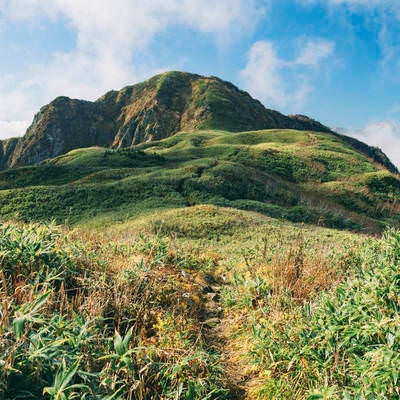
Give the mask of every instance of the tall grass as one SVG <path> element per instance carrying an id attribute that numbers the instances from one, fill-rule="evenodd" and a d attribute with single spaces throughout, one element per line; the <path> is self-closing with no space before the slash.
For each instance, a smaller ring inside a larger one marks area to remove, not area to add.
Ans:
<path id="1" fill-rule="evenodd" d="M 184 278 L 180 268 L 187 268 L 186 258 L 173 253 L 163 241 L 150 242 L 145 240 L 126 246 L 110 244 L 108 248 L 99 247 L 99 243 L 88 246 L 66 237 L 54 226 L 29 226 L 1 226 L 0 253 L 1 268 L 0 283 L 1 308 L 0 313 L 0 399 L 37 399 L 41 398 L 62 399 L 199 399 L 222 399 L 227 398 L 219 354 L 204 341 L 205 332 L 200 319 L 202 304 L 202 289 Z M 195 267 L 207 269 L 211 261 L 199 259 Z"/>
<path id="2" fill-rule="evenodd" d="M 315 300 L 303 303 L 302 307 L 292 307 L 291 313 L 287 314 L 287 307 L 281 305 L 281 312 L 286 313 L 286 317 L 278 319 L 271 318 L 271 312 L 263 305 L 257 310 L 263 314 L 265 318 L 253 321 L 253 336 L 252 357 L 264 374 L 254 396 L 264 399 L 376 399 L 398 399 L 400 395 L 399 371 L 400 367 L 400 277 L 398 269 L 400 257 L 400 232 L 388 231 L 380 241 L 371 240 L 361 248 L 353 266 L 351 275 L 333 291 L 328 291 Z"/>

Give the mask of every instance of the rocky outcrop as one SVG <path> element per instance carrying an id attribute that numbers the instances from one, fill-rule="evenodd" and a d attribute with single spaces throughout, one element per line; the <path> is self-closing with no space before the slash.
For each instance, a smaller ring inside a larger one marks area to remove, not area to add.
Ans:
<path id="1" fill-rule="evenodd" d="M 64 153 L 72 149 L 91 146 L 94 144 L 103 145 L 108 145 L 110 138 L 105 136 L 103 132 L 99 128 L 102 118 L 97 107 L 94 103 L 80 100 L 72 100 L 66 97 L 58 97 L 51 103 L 43 107 L 35 116 L 31 125 L 22 139 L 18 141 L 9 164 L 12 167 L 16 166 L 36 163 L 48 158 Z"/>
<path id="2" fill-rule="evenodd" d="M 0 170 L 8 168 L 10 165 L 11 159 L 14 153 L 14 151 L 20 140 L 20 138 L 12 138 L 1 141 L 0 142 Z"/>

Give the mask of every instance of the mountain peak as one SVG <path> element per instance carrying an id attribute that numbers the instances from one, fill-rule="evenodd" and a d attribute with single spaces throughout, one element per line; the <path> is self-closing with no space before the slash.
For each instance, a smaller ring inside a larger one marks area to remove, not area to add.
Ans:
<path id="1" fill-rule="evenodd" d="M 233 132 L 267 129 L 289 129 L 331 132 L 329 128 L 304 115 L 284 115 L 277 111 L 265 108 L 260 101 L 253 98 L 246 92 L 241 90 L 231 83 L 214 76 L 209 77 L 178 71 L 169 71 L 154 76 L 143 82 L 116 90 L 111 90 L 93 102 L 61 96 L 39 110 L 24 136 L 1 153 L 0 167 L 4 168 L 32 164 L 60 155 L 77 148 L 96 146 L 116 148 L 127 147 L 141 143 L 166 138 L 179 132 L 203 129 L 223 130 Z"/>

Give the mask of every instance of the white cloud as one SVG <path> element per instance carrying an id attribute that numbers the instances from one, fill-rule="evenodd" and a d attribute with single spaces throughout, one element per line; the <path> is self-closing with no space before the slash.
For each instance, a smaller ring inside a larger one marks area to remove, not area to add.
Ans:
<path id="1" fill-rule="evenodd" d="M 82 44 L 87 43 L 98 44 L 102 41 L 116 40 L 120 42 L 145 42 L 161 29 L 171 24 L 175 25 L 180 23 L 192 27 L 197 30 L 215 34 L 232 33 L 232 29 L 254 29 L 254 24 L 265 11 L 265 7 L 257 6 L 255 0 L 167 0 L 149 0 L 145 1 L 139 0 L 88 0 L 51 0 L 3 0 L 3 11 L 13 18 L 26 20 L 43 15 L 54 18 L 58 15 L 62 15 L 68 19 L 72 26 L 76 28 L 79 34 Z"/>
<path id="2" fill-rule="evenodd" d="M 320 39 L 313 39 L 306 42 L 300 49 L 298 57 L 291 60 L 287 60 L 280 58 L 272 42 L 268 41 L 259 41 L 253 44 L 248 54 L 248 58 L 246 66 L 240 73 L 240 78 L 243 85 L 253 96 L 261 100 L 268 106 L 291 107 L 295 109 L 301 108 L 307 96 L 312 90 L 310 75 L 310 69 L 313 71 L 320 66 L 322 61 L 333 54 L 335 46 L 334 42 Z M 288 73 L 294 75 L 297 82 L 294 87 L 290 86 L 284 75 Z"/>
<path id="3" fill-rule="evenodd" d="M 11 137 L 22 136 L 29 125 L 29 121 L 0 121 L 0 140 L 5 139 Z"/>
<path id="4" fill-rule="evenodd" d="M 381 148 L 394 164 L 400 169 L 400 124 L 390 121 L 382 121 L 380 122 L 371 122 L 361 129 L 353 129 L 343 130 L 343 133 L 356 138 L 372 146 L 375 146 Z"/>
<path id="5" fill-rule="evenodd" d="M 51 55 L 50 61 L 42 64 L 27 66 L 23 73 L 0 78 L 0 120 L 18 119 L 31 119 L 39 107 L 59 95 L 81 98 L 94 99 L 111 89 L 115 89 L 135 82 L 165 69 L 151 61 L 145 65 L 137 61 L 146 59 L 148 47 L 158 34 L 173 26 L 183 26 L 213 36 L 217 45 L 225 45 L 244 32 L 251 32 L 265 10 L 257 5 L 255 0 L 118 0 L 36 0 L 0 0 L 0 18 L 41 26 L 48 19 L 58 23 L 64 23 L 77 37 L 74 49 L 69 52 L 59 52 Z"/>
<path id="6" fill-rule="evenodd" d="M 254 96 L 264 101 L 272 99 L 274 103 L 281 105 L 286 103 L 286 94 L 282 89 L 284 85 L 282 77 L 280 75 L 280 70 L 284 65 L 284 61 L 279 58 L 271 42 L 265 41 L 258 41 L 252 46 L 248 55 L 248 61 L 245 69 L 240 72 L 240 75 L 245 88 L 249 90 Z"/>
<path id="7" fill-rule="evenodd" d="M 295 62 L 296 64 L 305 65 L 316 67 L 320 64 L 323 59 L 333 54 L 335 47 L 335 43 L 331 41 L 321 39 L 316 41 L 308 41 L 305 46 L 297 60 Z"/>

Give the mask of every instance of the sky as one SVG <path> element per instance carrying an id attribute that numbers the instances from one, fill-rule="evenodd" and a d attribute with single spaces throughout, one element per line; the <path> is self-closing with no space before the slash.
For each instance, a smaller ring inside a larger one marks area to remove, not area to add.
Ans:
<path id="1" fill-rule="evenodd" d="M 83 0 L 0 0 L 0 138 L 23 135 L 40 107 L 61 95 L 93 101 L 109 90 L 134 84 L 166 70 L 177 70 L 216 76 L 232 82 L 258 99 L 266 106 L 287 114 L 298 113 L 305 114 L 333 128 L 383 149 L 400 168 L 400 0 Z"/>

